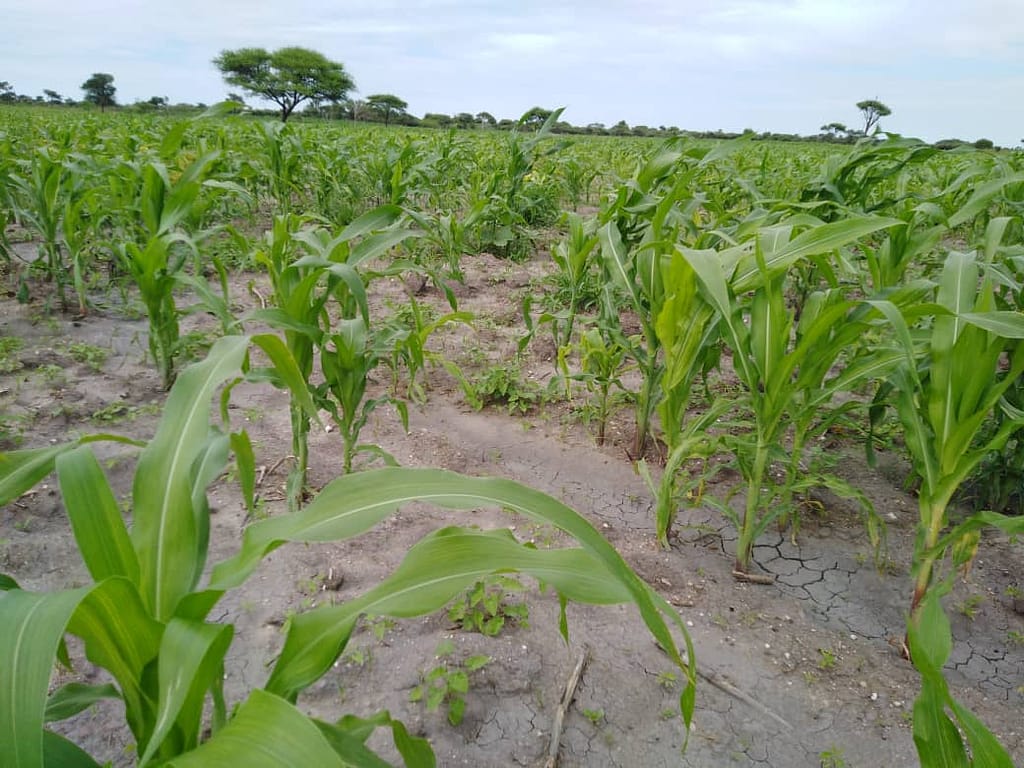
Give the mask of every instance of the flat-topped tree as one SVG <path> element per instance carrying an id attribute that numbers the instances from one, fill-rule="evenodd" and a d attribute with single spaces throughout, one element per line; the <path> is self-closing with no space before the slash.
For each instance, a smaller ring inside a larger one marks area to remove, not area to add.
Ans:
<path id="1" fill-rule="evenodd" d="M 893 114 L 888 106 L 877 100 L 864 100 L 855 105 L 862 113 L 865 119 L 864 136 L 871 135 L 877 130 L 879 121 L 883 117 Z"/>
<path id="2" fill-rule="evenodd" d="M 272 52 L 259 48 L 245 48 L 224 51 L 212 61 L 229 85 L 238 87 L 251 94 L 275 102 L 281 109 L 282 121 L 286 121 L 298 105 L 307 100 L 334 102 L 343 100 L 349 91 L 355 89 L 355 83 L 341 63 L 332 61 L 315 51 L 299 47 L 285 47 Z"/>
<path id="3" fill-rule="evenodd" d="M 374 94 L 366 97 L 365 102 L 367 108 L 376 113 L 384 120 L 385 126 L 388 126 L 392 118 L 401 117 L 405 115 L 408 106 L 407 102 L 392 94 Z"/>
<path id="4" fill-rule="evenodd" d="M 106 106 L 116 106 L 115 96 L 117 88 L 113 85 L 114 79 L 113 75 L 106 73 L 93 73 L 80 87 L 85 92 L 84 100 L 97 105 L 104 111 Z"/>

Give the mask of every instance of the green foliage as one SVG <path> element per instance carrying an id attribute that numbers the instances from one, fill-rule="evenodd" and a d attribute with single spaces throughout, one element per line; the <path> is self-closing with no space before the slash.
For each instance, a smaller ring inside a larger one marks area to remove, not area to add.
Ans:
<path id="1" fill-rule="evenodd" d="M 470 684 L 470 674 L 481 670 L 491 662 L 491 657 L 484 655 L 471 655 L 463 661 L 458 661 L 454 658 L 455 646 L 449 640 L 439 644 L 436 654 L 439 664 L 424 674 L 420 683 L 412 689 L 409 695 L 409 702 L 423 702 L 428 712 L 435 712 L 442 706 L 446 707 L 447 719 L 452 726 L 458 726 L 462 721 L 465 713 L 466 699 Z"/>
<path id="2" fill-rule="evenodd" d="M 506 363 L 490 365 L 485 371 L 470 382 L 470 389 L 474 405 L 477 409 L 496 404 L 504 405 L 510 414 L 525 414 L 542 402 L 545 396 L 544 390 L 534 381 L 523 378 L 519 362 L 511 361 Z"/>
<path id="3" fill-rule="evenodd" d="M 210 400 L 223 383 L 235 380 L 244 368 L 250 340 L 236 336 L 219 339 L 206 360 L 183 371 L 170 392 L 156 436 L 141 451 L 133 485 L 130 529 L 88 442 L 113 436 L 88 437 L 66 444 L 0 454 L 0 505 L 18 497 L 55 470 L 80 555 L 92 579 L 84 587 L 48 592 L 26 592 L 5 576 L 0 602 L 0 677 L 13 683 L 0 688 L 0 737 L 9 765 L 34 767 L 73 752 L 78 764 L 92 764 L 78 748 L 45 727 L 47 717 L 65 717 L 104 697 L 120 697 L 140 762 L 205 765 L 232 760 L 254 765 L 342 765 L 374 759 L 365 741 L 376 727 L 390 728 L 399 753 L 408 765 L 433 765 L 429 746 L 383 712 L 366 720 L 348 717 L 331 724 L 307 717 L 293 705 L 298 695 L 335 665 L 361 614 L 411 618 L 438 610 L 459 593 L 493 573 L 520 570 L 553 587 L 564 599 L 604 603 L 636 600 L 645 623 L 688 680 L 679 702 L 687 726 L 692 718 L 694 669 L 684 662 L 664 620 L 669 620 L 687 637 L 680 617 L 635 575 L 589 523 L 553 499 L 509 481 L 462 477 L 442 471 L 391 469 L 346 476 L 329 484 L 302 512 L 257 521 L 247 528 L 238 554 L 214 565 L 202 587 L 210 535 L 207 487 L 224 470 L 231 448 L 236 452 L 243 492 L 252 480 L 255 464 L 241 459 L 245 436 L 210 424 Z M 287 541 L 310 543 L 346 539 L 363 533 L 407 501 L 417 498 L 462 511 L 493 503 L 556 526 L 577 539 L 583 548 L 541 551 L 519 544 L 508 530 L 441 529 L 414 544 L 397 570 L 377 586 L 346 603 L 321 605 L 290 618 L 283 646 L 262 689 L 254 690 L 230 713 L 223 695 L 224 667 L 234 628 L 208 619 L 224 592 L 245 583 L 266 555 Z M 64 634 L 78 636 L 89 659 L 109 672 L 114 685 L 84 687 L 74 682 L 48 693 L 55 659 L 65 659 Z M 469 673 L 485 664 L 487 657 L 473 657 L 438 674 L 453 722 L 461 718 Z M 212 714 L 208 733 L 203 712 Z"/>
<path id="4" fill-rule="evenodd" d="M 103 109 L 108 106 L 112 106 L 116 104 L 115 98 L 116 88 L 113 84 L 115 77 L 106 73 L 94 73 L 81 85 L 85 101 L 95 104 Z"/>
<path id="5" fill-rule="evenodd" d="M 24 346 L 24 340 L 18 337 L 4 336 L 0 338 L 0 374 L 9 374 L 19 370 L 24 367 L 19 355 Z"/>
<path id="6" fill-rule="evenodd" d="M 515 578 L 504 576 L 497 576 L 478 582 L 449 607 L 447 615 L 449 620 L 458 627 L 465 630 L 472 630 L 491 637 L 499 635 L 508 624 L 524 627 L 528 627 L 529 608 L 525 602 L 510 602 L 506 596 L 511 592 L 521 592 L 524 588 L 521 582 Z"/>
<path id="7" fill-rule="evenodd" d="M 223 51 L 212 61 L 229 85 L 238 87 L 251 94 L 275 102 L 280 108 L 283 123 L 297 106 L 307 100 L 337 102 L 342 100 L 349 91 L 355 88 L 355 83 L 342 64 L 328 59 L 316 51 L 292 46 L 269 52 L 262 48 L 245 48 Z"/>
<path id="8" fill-rule="evenodd" d="M 84 342 L 72 342 L 67 345 L 67 354 L 76 362 L 81 363 L 86 365 L 95 372 L 101 371 L 109 356 L 111 350 Z"/>

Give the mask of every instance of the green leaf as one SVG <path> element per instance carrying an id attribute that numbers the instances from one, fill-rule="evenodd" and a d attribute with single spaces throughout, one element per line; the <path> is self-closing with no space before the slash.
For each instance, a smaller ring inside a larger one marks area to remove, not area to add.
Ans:
<path id="1" fill-rule="evenodd" d="M 1013 762 L 1009 754 L 996 738 L 973 713 L 954 699 L 950 698 L 949 703 L 969 744 L 972 758 L 972 765 L 976 768 L 1014 768 Z"/>
<path id="2" fill-rule="evenodd" d="M 136 585 L 139 580 L 139 565 L 117 502 L 106 478 L 91 449 L 86 446 L 80 446 L 56 458 L 57 475 L 63 501 L 68 514 L 79 552 L 94 581 L 98 582 L 110 576 L 123 576 Z"/>
<path id="3" fill-rule="evenodd" d="M 92 685 L 78 682 L 71 682 L 62 686 L 52 693 L 47 700 L 45 712 L 45 721 L 50 722 L 63 720 L 78 714 L 99 701 L 106 698 L 120 699 L 120 692 L 111 684 Z"/>
<path id="4" fill-rule="evenodd" d="M 139 458 L 133 488 L 133 521 L 132 538 L 140 565 L 140 591 L 149 610 L 159 620 L 169 619 L 181 599 L 193 589 L 198 574 L 197 567 L 205 557 L 202 532 L 199 528 L 192 499 L 193 489 L 191 478 L 193 465 L 204 449 L 208 437 L 212 394 L 219 385 L 240 371 L 248 343 L 246 337 L 230 336 L 219 339 L 211 349 L 206 359 L 183 370 L 169 395 L 157 433 Z"/>
<path id="5" fill-rule="evenodd" d="M 135 585 L 123 578 L 116 577 L 105 580 L 88 591 L 68 623 L 68 630 L 84 640 L 87 659 L 110 672 L 118 683 L 125 703 L 126 718 L 137 739 L 145 738 L 155 702 L 151 701 L 143 680 L 146 668 L 157 656 L 164 627 L 148 614 Z"/>
<path id="6" fill-rule="evenodd" d="M 766 276 L 763 276 L 753 256 L 747 256 L 738 266 L 731 282 L 735 293 L 740 294 L 757 286 L 763 279 L 781 273 L 798 260 L 830 252 L 855 242 L 869 234 L 893 226 L 905 226 L 905 222 L 898 219 L 874 216 L 853 216 L 814 227 L 803 232 L 777 249 L 765 253 Z"/>
<path id="7" fill-rule="evenodd" d="M 578 549 L 539 550 L 521 545 L 507 530 L 481 532 L 456 528 L 445 528 L 428 535 L 411 548 L 396 571 L 377 586 L 355 599 L 339 605 L 325 605 L 292 618 L 283 649 L 266 685 L 266 689 L 290 700 L 327 670 L 337 657 L 356 619 L 363 613 L 401 617 L 421 616 L 438 610 L 467 588 L 492 573 L 510 570 L 524 571 L 555 588 L 570 600 L 598 604 L 610 604 L 630 601 L 631 594 L 591 553 Z"/>
<path id="8" fill-rule="evenodd" d="M 212 766 L 244 766 L 248 768 L 279 768 L 283 766 L 316 766 L 320 768 L 341 768 L 345 765 L 316 725 L 296 708 L 280 698 L 261 690 L 254 690 L 229 722 L 209 740 L 193 751 L 169 761 L 166 765 L 181 768 L 208 768 Z"/>
<path id="9" fill-rule="evenodd" d="M 231 642 L 233 629 L 230 625 L 219 625 L 181 619 L 172 619 L 166 627 L 161 641 L 158 663 L 158 680 L 159 696 L 157 712 L 152 734 L 139 763 L 140 768 L 149 762 L 175 725 L 179 731 L 175 748 L 187 750 L 197 746 L 203 709 L 204 694 L 222 675 L 224 656 Z"/>
<path id="10" fill-rule="evenodd" d="M 99 764 L 83 750 L 72 742 L 59 734 L 47 730 L 43 732 L 44 763 L 47 768 L 100 768 Z"/>
<path id="11" fill-rule="evenodd" d="M 247 431 L 243 429 L 230 435 L 231 447 L 235 455 L 238 472 L 239 482 L 247 512 L 251 515 L 255 508 L 255 457 L 251 440 Z"/>
<path id="12" fill-rule="evenodd" d="M 931 589 L 926 594 L 912 616 L 908 625 L 908 639 L 910 653 L 916 667 L 926 676 L 931 673 L 938 675 L 948 659 L 952 649 L 952 636 L 948 618 L 942 608 L 938 589 Z"/>
<path id="13" fill-rule="evenodd" d="M 990 311 L 981 313 L 967 312 L 961 313 L 960 318 L 965 322 L 993 333 L 1002 338 L 1011 339 L 1024 339 L 1024 313 L 1017 311 Z"/>
<path id="14" fill-rule="evenodd" d="M 969 768 L 968 760 L 958 731 L 955 725 L 945 713 L 945 700 L 949 695 L 926 680 L 919 695 L 915 701 L 913 709 L 913 736 L 922 768 Z"/>
<path id="15" fill-rule="evenodd" d="M 58 647 L 71 616 L 82 599 L 89 592 L 88 588 L 47 593 L 34 593 L 16 589 L 0 593 L 0 663 L 0 742 L 3 746 L 5 763 L 22 768 L 43 768 L 44 734 L 43 727 L 49 681 Z"/>

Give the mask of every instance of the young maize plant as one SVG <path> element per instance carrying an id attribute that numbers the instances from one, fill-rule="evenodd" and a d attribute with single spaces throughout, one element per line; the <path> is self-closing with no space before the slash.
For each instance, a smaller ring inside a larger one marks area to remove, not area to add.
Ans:
<path id="1" fill-rule="evenodd" d="M 211 428 L 210 399 L 223 383 L 241 375 L 250 342 L 238 335 L 217 341 L 206 360 L 182 371 L 171 391 L 155 436 L 142 450 L 136 469 L 130 529 L 88 441 L 111 436 L 95 436 L 64 445 L 0 454 L 0 504 L 11 502 L 55 469 L 75 539 L 92 581 L 83 586 L 48 592 L 27 591 L 0 574 L 0 711 L 3 764 L 18 768 L 41 768 L 45 765 L 97 766 L 96 762 L 74 743 L 46 727 L 109 697 L 122 701 L 138 765 L 199 766 L 233 763 L 256 766 L 308 766 L 385 765 L 366 741 L 375 728 L 390 728 L 397 752 L 407 766 L 434 766 L 435 759 L 427 741 L 414 737 L 385 711 L 365 719 L 349 716 L 330 723 L 306 715 L 295 705 L 299 695 L 333 668 L 361 615 L 416 617 L 437 611 L 471 586 L 497 572 L 519 571 L 555 588 L 564 606 L 566 601 L 602 604 L 635 602 L 645 625 L 686 679 L 678 704 L 687 730 L 691 724 L 695 701 L 693 650 L 685 626 L 674 609 L 641 580 L 589 522 L 553 498 L 508 480 L 466 477 L 441 470 L 390 468 L 347 475 L 327 485 L 306 508 L 249 525 L 236 555 L 215 565 L 204 580 L 210 527 L 207 487 L 221 474 L 231 450 L 247 441 L 229 436 L 227 424 Z M 266 555 L 289 541 L 311 544 L 357 537 L 415 498 L 460 512 L 494 504 L 568 533 L 579 547 L 541 550 L 519 543 L 509 531 L 450 527 L 431 533 L 412 546 L 397 569 L 379 584 L 353 599 L 296 614 L 288 623 L 282 647 L 264 683 L 228 706 L 223 684 L 234 628 L 209 618 L 224 593 L 245 583 Z M 69 664 L 65 635 L 79 637 L 87 658 L 111 674 L 111 684 L 66 683 L 49 692 L 55 663 Z M 255 463 L 239 461 L 240 475 L 251 494 Z M 685 640 L 687 662 L 669 628 L 671 623 Z"/>
<path id="2" fill-rule="evenodd" d="M 705 301 L 718 313 L 720 333 L 731 353 L 733 369 L 745 390 L 739 404 L 749 428 L 741 434 L 722 437 L 734 455 L 747 488 L 743 511 L 737 514 L 727 503 L 719 506 L 738 530 L 734 572 L 737 578 L 749 580 L 752 549 L 759 535 L 786 510 L 776 501 L 779 490 L 768 474 L 772 462 L 790 463 L 784 439 L 793 422 L 794 411 L 811 401 L 815 410 L 827 406 L 833 389 L 822 379 L 856 336 L 856 326 L 840 333 L 838 329 L 852 320 L 848 305 L 838 304 L 814 316 L 795 337 L 793 333 L 794 311 L 786 307 L 784 296 L 786 278 L 793 263 L 838 249 L 872 233 L 901 222 L 881 217 L 851 217 L 841 221 L 813 226 L 795 235 L 794 225 L 785 223 L 760 229 L 750 245 L 743 244 L 722 251 L 679 249 L 699 279 Z M 752 292 L 749 303 L 738 298 Z M 825 392 L 821 395 L 809 396 L 808 391 Z"/>
<path id="3" fill-rule="evenodd" d="M 923 765 L 967 765 L 965 738 L 976 765 L 1011 767 L 1012 761 L 985 726 L 952 698 L 942 671 L 952 649 L 949 622 L 939 601 L 952 587 L 955 571 L 939 572 L 940 564 L 951 554 L 953 567 L 969 565 L 977 551 L 981 528 L 991 525 L 1012 533 L 1024 533 L 1024 519 L 990 512 L 976 513 L 951 528 L 948 509 L 954 493 L 989 452 L 998 451 L 1014 433 L 1024 428 L 1024 413 L 1011 411 L 1002 396 L 1024 373 L 1024 313 L 996 309 L 991 273 L 974 253 L 949 252 L 939 279 L 935 303 L 921 308 L 934 317 L 915 339 L 900 311 L 887 301 L 872 302 L 894 326 L 905 360 L 889 377 L 895 390 L 896 408 L 920 487 L 918 492 L 919 514 L 913 564 L 914 588 L 908 622 L 907 651 L 922 676 L 922 689 L 915 703 L 914 737 Z M 979 444 L 977 439 L 986 420 L 997 407 L 1008 411 L 998 430 Z"/>

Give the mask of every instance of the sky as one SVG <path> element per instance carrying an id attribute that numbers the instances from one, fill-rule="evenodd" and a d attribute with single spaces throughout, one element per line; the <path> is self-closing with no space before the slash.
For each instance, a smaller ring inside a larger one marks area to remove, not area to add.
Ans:
<path id="1" fill-rule="evenodd" d="M 488 111 L 498 118 L 517 118 L 532 106 L 567 108 L 562 118 L 580 126 L 590 123 L 672 126 L 693 130 L 761 131 L 812 134 L 831 121 L 862 128 L 857 101 L 877 98 L 893 110 L 880 126 L 885 130 L 927 140 L 988 138 L 1003 146 L 1019 146 L 1024 136 L 1024 0 L 524 0 L 119 0 L 0 0 L 4 32 L 0 55 L 0 77 L 21 93 L 36 97 L 46 88 L 79 99 L 81 85 L 93 71 L 113 74 L 120 104 L 164 95 L 172 102 L 215 103 L 231 91 L 210 61 L 223 49 L 301 45 L 342 63 L 357 84 L 356 97 L 385 92 L 407 100 L 411 114 Z"/>

